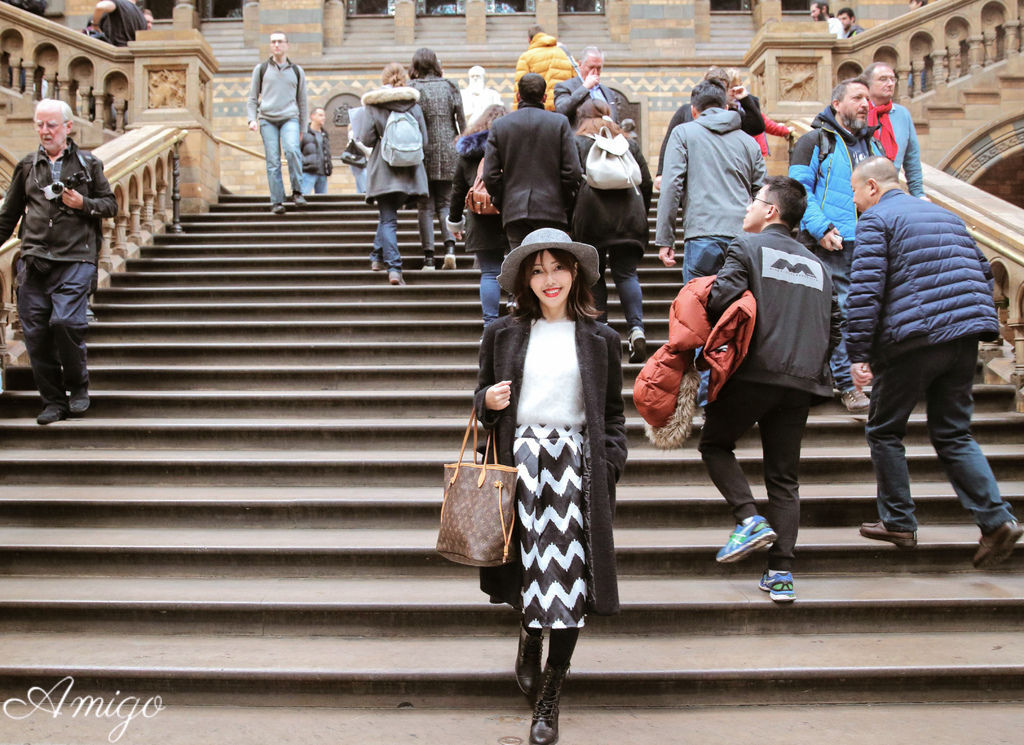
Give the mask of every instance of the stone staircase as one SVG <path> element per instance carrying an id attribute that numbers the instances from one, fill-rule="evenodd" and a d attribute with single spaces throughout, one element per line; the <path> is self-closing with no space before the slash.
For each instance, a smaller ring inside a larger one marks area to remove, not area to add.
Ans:
<path id="1" fill-rule="evenodd" d="M 90 347 L 94 407 L 86 418 L 39 428 L 32 419 L 39 407 L 26 369 L 13 369 L 0 411 L 0 701 L 72 676 L 76 695 L 161 697 L 167 711 L 131 723 L 122 742 L 196 743 L 423 742 L 452 744 L 526 741 L 529 710 L 510 678 L 517 616 L 479 593 L 474 571 L 448 563 L 433 551 L 441 494 L 441 463 L 453 461 L 471 403 L 480 330 L 476 272 L 463 254 L 455 271 L 420 272 L 414 214 L 402 212 L 399 235 L 408 286 L 394 289 L 367 266 L 376 213 L 354 196 L 328 196 L 281 217 L 270 214 L 265 199 L 227 197 L 208 214 L 188 217 L 183 235 L 162 235 L 96 296 Z M 738 722 L 780 715 L 759 742 L 862 742 L 867 733 L 925 742 L 1017 742 L 1024 689 L 1024 551 L 999 570 L 978 573 L 969 568 L 977 538 L 930 447 L 920 411 L 912 419 L 907 449 L 923 526 L 917 551 L 904 552 L 859 538 L 855 525 L 875 515 L 873 478 L 860 419 L 830 404 L 814 410 L 805 440 L 796 604 L 777 608 L 756 587 L 760 561 L 718 566 L 713 556 L 731 528 L 727 508 L 709 482 L 693 443 L 668 454 L 646 444 L 629 392 L 639 365 L 625 366 L 630 457 L 619 490 L 616 538 L 623 610 L 616 618 L 589 618 L 565 695 L 562 743 L 679 742 L 682 726 L 703 742 L 722 741 Z M 1024 416 L 1010 413 L 1010 387 L 977 385 L 975 431 L 1018 515 L 1024 512 Z M 99 742 L 117 721 L 36 715 L 20 721 L 0 714 L 0 742 Z M 667 336 L 667 310 L 680 276 L 649 256 L 641 269 L 649 336 L 657 344 Z M 761 472 L 759 441 L 747 436 L 738 454 L 752 478 Z M 973 716 L 987 724 L 983 739 L 962 738 L 961 722 Z M 612 323 L 622 332 L 620 306 L 612 290 Z"/>

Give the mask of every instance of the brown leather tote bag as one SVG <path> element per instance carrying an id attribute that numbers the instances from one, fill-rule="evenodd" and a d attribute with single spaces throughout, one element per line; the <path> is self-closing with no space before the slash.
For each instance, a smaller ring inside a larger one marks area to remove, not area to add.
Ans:
<path id="1" fill-rule="evenodd" d="M 456 563 L 473 566 L 497 566 L 510 563 L 517 558 L 515 547 L 512 543 L 514 528 L 517 469 L 498 464 L 493 432 L 488 434 L 482 463 L 477 463 L 477 431 L 475 410 L 470 416 L 463 440 L 458 462 L 444 465 L 444 492 L 439 533 L 436 548 L 441 555 Z M 471 430 L 473 434 L 473 463 L 464 462 L 464 454 Z M 493 463 L 486 462 L 490 454 Z"/>

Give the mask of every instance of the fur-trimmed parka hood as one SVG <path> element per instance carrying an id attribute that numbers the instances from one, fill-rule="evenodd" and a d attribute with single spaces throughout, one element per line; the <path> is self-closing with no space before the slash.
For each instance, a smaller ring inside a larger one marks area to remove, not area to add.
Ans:
<path id="1" fill-rule="evenodd" d="M 461 156 L 473 157 L 479 155 L 483 155 L 486 142 L 489 134 L 489 130 L 484 130 L 474 133 L 465 135 L 456 142 L 456 151 Z"/>
<path id="2" fill-rule="evenodd" d="M 395 111 L 407 111 L 420 100 L 420 92 L 411 87 L 405 86 L 391 87 L 385 86 L 366 93 L 361 97 L 361 104 L 366 105 L 373 105 Z"/>

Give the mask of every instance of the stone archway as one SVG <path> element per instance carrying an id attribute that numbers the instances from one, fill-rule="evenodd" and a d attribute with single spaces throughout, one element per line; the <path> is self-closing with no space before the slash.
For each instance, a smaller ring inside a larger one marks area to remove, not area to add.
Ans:
<path id="1" fill-rule="evenodd" d="M 940 166 L 946 172 L 1019 206 L 1024 207 L 1024 114 L 1017 113 L 971 134 L 956 147 Z"/>

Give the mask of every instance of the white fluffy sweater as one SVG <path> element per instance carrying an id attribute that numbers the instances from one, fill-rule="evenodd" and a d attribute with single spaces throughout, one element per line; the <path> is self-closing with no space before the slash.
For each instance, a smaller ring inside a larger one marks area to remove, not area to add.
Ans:
<path id="1" fill-rule="evenodd" d="M 529 339 L 517 412 L 517 425 L 582 426 L 585 422 L 582 384 L 575 343 L 575 322 L 568 320 L 549 322 L 542 319 L 534 323 Z"/>

